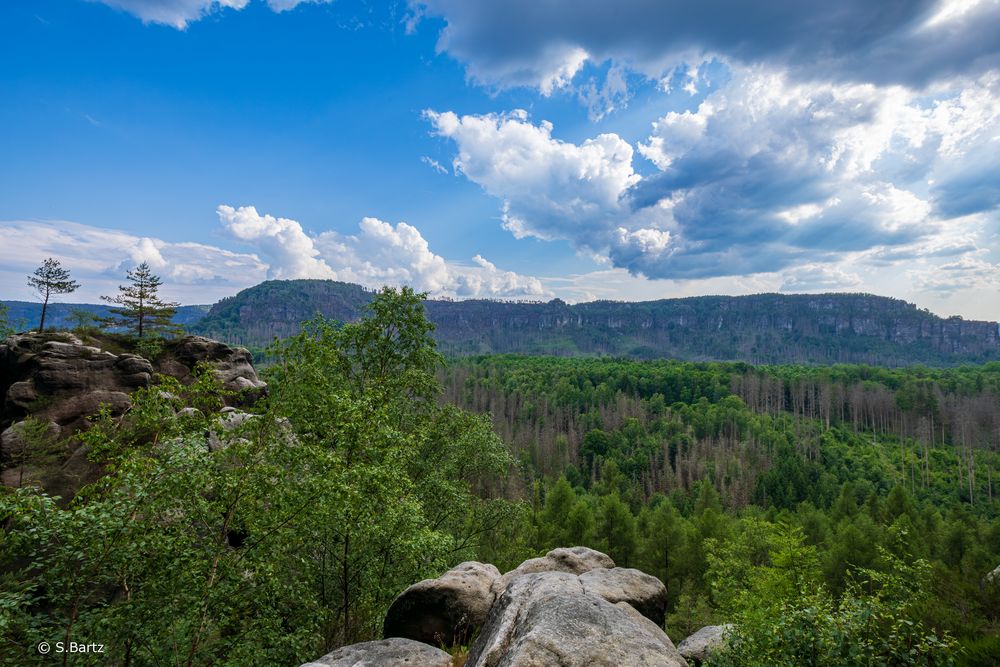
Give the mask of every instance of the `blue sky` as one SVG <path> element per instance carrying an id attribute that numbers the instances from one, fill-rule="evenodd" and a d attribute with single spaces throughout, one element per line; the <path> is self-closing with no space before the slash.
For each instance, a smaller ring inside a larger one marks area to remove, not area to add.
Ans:
<path id="1" fill-rule="evenodd" d="M 145 259 L 165 278 L 164 295 L 188 303 L 208 303 L 267 278 L 326 277 L 374 285 L 407 283 L 438 296 L 491 298 L 642 299 L 710 293 L 864 291 L 901 297 L 942 314 L 997 320 L 1000 308 L 1000 1 L 903 2 L 782 3 L 551 0 L 386 2 L 266 0 L 12 0 L 0 9 L 0 298 L 29 298 L 24 276 L 46 256 L 58 256 L 84 286 L 74 298 L 91 301 L 115 288 L 127 268 Z"/>

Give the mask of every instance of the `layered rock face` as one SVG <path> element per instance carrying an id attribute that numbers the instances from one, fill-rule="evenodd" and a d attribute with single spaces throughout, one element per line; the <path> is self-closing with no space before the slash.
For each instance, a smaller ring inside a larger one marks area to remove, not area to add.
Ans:
<path id="1" fill-rule="evenodd" d="M 104 405 L 109 407 L 113 415 L 121 415 L 129 408 L 131 392 L 152 385 L 156 373 L 173 376 L 183 383 L 193 382 L 193 369 L 200 362 L 209 363 L 227 390 L 234 392 L 231 403 L 251 401 L 267 389 L 253 368 L 249 352 L 206 339 L 192 336 L 169 342 L 163 355 L 155 364 L 138 355 L 125 353 L 116 354 L 84 342 L 74 335 L 66 333 L 33 333 L 11 336 L 0 344 L 0 479 L 5 486 L 17 486 L 30 480 L 40 483 L 50 493 L 67 498 L 100 475 L 100 467 L 87 461 L 86 450 L 73 436 L 89 427 L 88 419 Z M 54 444 L 42 459 L 25 450 L 27 439 L 25 419 L 30 416 L 44 425 L 44 439 Z"/>
<path id="2" fill-rule="evenodd" d="M 425 647 L 452 646 L 476 637 L 464 664 L 468 667 L 574 667 L 593 666 L 680 667 L 688 665 L 662 629 L 666 606 L 666 588 L 658 579 L 634 569 L 616 567 L 610 556 L 585 547 L 557 548 L 540 558 L 530 559 L 503 576 L 494 566 L 475 562 L 464 562 L 435 579 L 421 581 L 401 593 L 391 606 L 385 621 L 384 636 Z M 344 648 L 357 662 L 342 664 L 376 665 L 383 649 L 369 642 Z M 402 661 L 384 664 L 414 664 Z"/>

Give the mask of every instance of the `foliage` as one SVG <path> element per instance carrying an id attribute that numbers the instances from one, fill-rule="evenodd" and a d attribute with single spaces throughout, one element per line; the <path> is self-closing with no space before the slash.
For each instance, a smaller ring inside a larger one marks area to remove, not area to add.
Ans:
<path id="1" fill-rule="evenodd" d="M 70 274 L 68 270 L 62 267 L 60 262 L 54 258 L 47 258 L 28 278 L 28 286 L 34 289 L 42 301 L 42 309 L 40 318 L 39 331 L 44 331 L 46 312 L 50 299 L 53 295 L 70 293 L 75 291 L 79 288 L 79 284 L 70 278 Z"/>
<path id="2" fill-rule="evenodd" d="M 923 559 L 909 564 L 882 549 L 883 569 L 856 569 L 849 588 L 838 601 L 820 585 L 815 549 L 806 545 L 800 533 L 782 526 L 770 530 L 751 522 L 736 547 L 716 544 L 709 576 L 722 604 L 731 611 L 735 626 L 728 635 L 726 647 L 710 655 L 709 665 L 714 667 L 810 665 L 821 666 L 888 665 L 955 665 L 956 641 L 947 634 L 926 629 L 920 621 L 911 620 L 913 607 L 926 597 L 930 565 Z M 741 573 L 748 588 L 740 590 L 735 575 Z"/>
<path id="3" fill-rule="evenodd" d="M 133 395 L 133 407 L 119 420 L 103 409 L 81 438 L 96 459 L 105 462 L 109 473 L 65 504 L 29 486 L 0 494 L 0 519 L 6 527 L 1 545 L 0 661 L 10 665 L 45 661 L 32 649 L 40 640 L 105 643 L 105 654 L 76 656 L 75 664 L 296 665 L 337 645 L 377 636 L 386 606 L 404 586 L 474 555 L 484 536 L 508 524 L 517 507 L 489 496 L 511 460 L 485 419 L 437 403 L 436 363 L 419 295 L 388 290 L 379 294 L 367 319 L 345 327 L 317 319 L 302 335 L 279 346 L 268 403 L 240 425 L 218 410 L 226 396 L 210 368 L 198 367 L 196 383 L 185 387 L 169 379 Z"/>
<path id="4" fill-rule="evenodd" d="M 533 554 L 570 543 L 615 551 L 615 560 L 658 576 L 668 588 L 668 631 L 676 641 L 702 626 L 731 620 L 737 596 L 755 602 L 779 599 L 809 582 L 808 591 L 824 590 L 825 613 L 844 613 L 836 606 L 852 593 L 852 573 L 863 569 L 887 573 L 890 562 L 879 551 L 925 560 L 935 572 L 926 587 L 931 596 L 906 607 L 905 619 L 959 637 L 964 644 L 988 635 L 1000 624 L 1000 594 L 980 582 L 1000 561 L 1000 513 L 992 480 L 1000 471 L 996 400 L 1000 366 L 970 367 L 952 370 L 776 367 L 752 381 L 762 370 L 738 364 L 630 361 L 617 359 L 563 359 L 502 356 L 453 361 L 443 378 L 448 402 L 494 414 L 496 428 L 524 464 L 518 495 L 535 499 L 536 510 L 522 531 Z M 754 563 L 754 570 L 736 568 L 721 579 L 718 557 L 738 549 L 740 558 Z M 608 525 L 628 526 L 630 517 L 635 525 L 635 543 L 622 550 Z M 848 387 L 867 381 L 868 403 L 846 390 L 837 406 L 838 386 Z M 934 417 L 934 442 L 908 426 Z M 925 388 L 896 400 L 896 389 L 926 382 Z M 853 424 L 851 399 L 867 417 Z M 799 390 L 817 402 L 797 403 Z M 777 566 L 770 556 L 787 557 L 787 564 Z"/>
<path id="5" fill-rule="evenodd" d="M 96 327 L 100 323 L 100 319 L 94 312 L 80 308 L 74 308 L 69 311 L 68 318 L 73 326 L 73 330 L 86 331 Z"/>
<path id="6" fill-rule="evenodd" d="M 147 262 L 143 262 L 134 269 L 126 271 L 126 277 L 130 284 L 121 286 L 117 295 L 100 297 L 105 301 L 118 306 L 110 309 L 111 316 L 104 321 L 107 325 L 115 327 L 124 327 L 141 339 L 148 333 L 173 332 L 176 328 L 171 322 L 179 303 L 162 301 L 157 293 L 163 281 L 152 272 Z"/>
<path id="7" fill-rule="evenodd" d="M 12 334 L 14 330 L 9 321 L 9 307 L 5 304 L 0 303 L 0 339 L 3 339 Z"/>

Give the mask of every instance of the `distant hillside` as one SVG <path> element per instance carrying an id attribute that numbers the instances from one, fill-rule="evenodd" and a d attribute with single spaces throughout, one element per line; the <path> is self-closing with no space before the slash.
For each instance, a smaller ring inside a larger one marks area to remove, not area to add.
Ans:
<path id="1" fill-rule="evenodd" d="M 863 294 L 784 295 L 764 294 L 740 297 L 710 296 L 631 303 L 604 301 L 569 305 L 557 299 L 546 303 L 517 303 L 481 300 L 457 301 L 428 300 L 428 317 L 437 325 L 436 336 L 443 352 L 462 355 L 510 352 L 563 355 L 610 355 L 643 358 L 670 357 L 691 360 L 739 360 L 755 363 L 863 363 L 893 366 L 917 364 L 950 365 L 1000 360 L 1000 340 L 997 323 L 938 317 L 902 300 Z M 267 281 L 213 305 L 208 315 L 189 327 L 192 332 L 255 348 L 298 331 L 299 323 L 318 313 L 346 322 L 358 318 L 373 293 L 358 285 L 320 280 Z"/>
<path id="2" fill-rule="evenodd" d="M 108 317 L 110 307 L 102 304 L 56 303 L 50 303 L 46 317 L 46 327 L 67 328 L 74 327 L 77 323 L 70 319 L 70 315 L 73 310 L 82 310 L 93 314 L 98 317 Z M 20 301 L 1 301 L 9 308 L 8 320 L 15 329 L 22 330 L 28 330 L 38 327 L 41 313 L 41 303 Z M 211 305 L 190 305 L 179 307 L 173 321 L 186 327 L 202 319 L 209 312 Z"/>

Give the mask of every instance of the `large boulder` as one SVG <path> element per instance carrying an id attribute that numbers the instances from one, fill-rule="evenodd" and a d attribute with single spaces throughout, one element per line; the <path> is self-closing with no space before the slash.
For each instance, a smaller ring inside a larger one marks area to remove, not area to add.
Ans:
<path id="1" fill-rule="evenodd" d="M 452 657 L 444 651 L 429 645 L 403 638 L 391 638 L 378 641 L 371 641 L 342 647 L 312 662 L 305 663 L 300 667 L 450 667 Z"/>
<path id="2" fill-rule="evenodd" d="M 593 569 L 578 575 L 586 593 L 597 595 L 613 603 L 623 602 L 627 603 L 658 626 L 662 626 L 665 620 L 667 603 L 667 593 L 665 585 L 657 578 L 635 569 L 615 567 L 611 569 Z"/>
<path id="3" fill-rule="evenodd" d="M 495 566 L 476 562 L 464 562 L 434 579 L 423 580 L 409 587 L 394 600 L 386 615 L 383 633 L 385 637 L 403 637 L 430 644 L 449 646 L 466 643 L 484 622 L 496 597 L 492 586 L 501 575 Z"/>
<path id="4" fill-rule="evenodd" d="M 497 595 L 503 592 L 511 581 L 523 575 L 544 572 L 565 572 L 578 575 L 596 569 L 607 569 L 614 568 L 615 564 L 611 557 L 598 551 L 582 546 L 566 548 L 559 548 L 549 551 L 545 556 L 526 560 L 513 570 L 506 573 L 494 583 L 494 590 Z"/>
<path id="5" fill-rule="evenodd" d="M 702 664 L 714 650 L 717 650 L 725 644 L 727 635 L 733 629 L 731 624 L 705 626 L 681 641 L 677 648 L 681 655 L 696 666 Z"/>
<path id="6" fill-rule="evenodd" d="M 616 667 L 627 665 L 634 667 L 686 667 L 686 663 L 660 628 L 625 603 L 614 604 L 597 595 L 587 593 L 580 577 L 573 573 L 550 571 L 525 574 L 512 579 L 495 603 L 465 663 L 467 667 L 576 667 L 593 666 Z"/>

